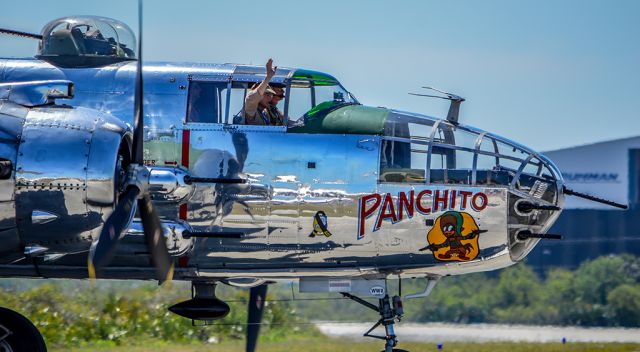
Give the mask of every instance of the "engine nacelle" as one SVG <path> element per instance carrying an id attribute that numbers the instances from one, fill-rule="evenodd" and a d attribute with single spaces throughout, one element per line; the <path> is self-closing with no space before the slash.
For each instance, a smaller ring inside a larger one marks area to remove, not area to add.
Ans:
<path id="1" fill-rule="evenodd" d="M 70 252 L 88 249 L 93 240 L 97 238 L 103 222 L 113 209 L 116 199 L 121 171 L 129 163 L 131 134 L 126 124 L 113 116 L 88 109 L 59 106 L 26 109 L 6 101 L 0 109 L 0 114 L 9 115 L 14 125 L 8 134 L 13 134 L 14 143 L 0 144 L 0 158 L 9 160 L 14 166 L 14 176 L 0 183 L 0 198 L 9 191 L 8 187 L 12 186 L 14 214 L 0 209 L 0 224 L 10 224 L 14 217 L 21 247 L 40 246 L 55 252 Z M 2 129 L 6 131 L 5 122 L 3 118 Z M 0 252 L 6 251 L 10 248 L 0 248 Z"/>

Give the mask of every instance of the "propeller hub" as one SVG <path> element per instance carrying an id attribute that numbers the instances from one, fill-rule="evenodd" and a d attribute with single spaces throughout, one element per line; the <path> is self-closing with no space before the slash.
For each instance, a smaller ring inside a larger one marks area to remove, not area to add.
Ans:
<path id="1" fill-rule="evenodd" d="M 151 171 L 150 168 L 144 165 L 134 164 L 130 164 L 127 170 L 127 173 L 123 187 L 125 190 L 131 187 L 137 187 L 140 191 L 138 199 L 142 198 L 146 194 L 148 194 L 149 188 Z"/>

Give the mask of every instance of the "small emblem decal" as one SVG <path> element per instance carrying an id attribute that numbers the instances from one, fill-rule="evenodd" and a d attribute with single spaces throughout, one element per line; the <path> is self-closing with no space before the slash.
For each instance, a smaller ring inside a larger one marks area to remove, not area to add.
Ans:
<path id="1" fill-rule="evenodd" d="M 473 260 L 477 257 L 479 252 L 478 235 L 487 231 L 485 230 L 480 230 L 473 217 L 466 212 L 448 211 L 435 220 L 434 226 L 430 229 L 427 235 L 427 242 L 430 244 L 419 251 L 430 250 L 436 259 L 442 261 L 460 261 L 464 262 Z"/>
<path id="2" fill-rule="evenodd" d="M 327 229 L 328 225 L 328 219 L 326 215 L 323 211 L 318 211 L 314 216 L 313 226 L 313 230 L 309 237 L 322 236 L 329 237 L 333 234 Z"/>
<path id="3" fill-rule="evenodd" d="M 371 296 L 384 296 L 385 294 L 385 288 L 381 286 L 374 286 L 369 289 Z"/>

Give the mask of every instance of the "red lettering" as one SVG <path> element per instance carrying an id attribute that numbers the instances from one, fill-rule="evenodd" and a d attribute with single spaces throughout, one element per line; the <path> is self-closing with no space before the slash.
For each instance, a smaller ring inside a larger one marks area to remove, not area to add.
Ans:
<path id="1" fill-rule="evenodd" d="M 440 209 L 445 210 L 448 208 L 448 197 L 449 193 L 448 190 L 444 190 L 442 195 L 440 194 L 440 190 L 436 190 L 433 202 L 433 208 L 434 212 L 436 212 L 440 210 Z M 441 209 L 440 206 L 440 205 L 442 205 Z"/>
<path id="2" fill-rule="evenodd" d="M 398 221 L 393 200 L 392 196 L 388 192 L 385 196 L 383 203 L 381 207 L 381 211 L 378 217 L 375 225 L 373 231 L 377 231 L 381 226 L 383 220 L 391 220 L 393 224 Z"/>
<path id="3" fill-rule="evenodd" d="M 450 204 L 450 208 L 455 210 L 456 204 L 457 193 L 456 190 L 451 190 Z"/>
<path id="4" fill-rule="evenodd" d="M 420 192 L 419 192 L 416 198 L 415 202 L 415 206 L 418 211 L 419 212 L 423 214 L 429 214 L 431 211 L 431 207 L 425 208 L 422 203 L 422 198 L 426 195 L 432 196 L 432 191 L 430 190 L 424 190 Z"/>
<path id="5" fill-rule="evenodd" d="M 471 200 L 471 204 L 472 208 L 476 211 L 481 211 L 487 207 L 488 203 L 488 199 L 487 195 L 481 192 L 480 193 L 474 194 Z M 482 199 L 482 203 L 478 206 L 478 199 Z"/>
<path id="6" fill-rule="evenodd" d="M 467 206 L 468 197 L 472 195 L 472 192 L 468 191 L 460 191 L 459 193 L 461 197 L 461 210 L 465 210 Z"/>
<path id="7" fill-rule="evenodd" d="M 371 216 L 378 208 L 381 202 L 382 197 L 378 194 L 370 194 L 361 198 L 359 204 L 359 214 L 358 235 L 358 239 L 364 238 L 365 226 L 365 220 Z M 373 199 L 373 205 L 367 209 L 367 206 Z"/>
<path id="8" fill-rule="evenodd" d="M 414 190 L 410 191 L 408 198 L 405 192 L 400 192 L 398 200 L 398 220 L 401 221 L 404 219 L 404 211 L 406 210 L 408 218 L 412 218 L 414 215 L 414 202 L 415 204 Z"/>

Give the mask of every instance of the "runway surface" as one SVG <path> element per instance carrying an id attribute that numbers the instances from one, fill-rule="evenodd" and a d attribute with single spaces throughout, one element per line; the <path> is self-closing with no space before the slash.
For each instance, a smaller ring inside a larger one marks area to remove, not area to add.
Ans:
<path id="1" fill-rule="evenodd" d="M 608 328 L 593 328 L 546 326 L 506 325 L 484 324 L 454 324 L 432 323 L 426 324 L 402 323 L 395 325 L 395 331 L 401 341 L 428 342 L 442 342 L 447 341 L 470 342 L 505 341 L 544 342 L 561 342 L 564 337 L 567 342 L 617 342 L 640 343 L 640 329 Z M 321 332 L 332 338 L 345 338 L 360 339 L 364 333 L 373 325 L 366 323 L 342 323 L 318 322 L 316 325 Z M 385 332 L 380 326 L 375 332 L 381 335 Z"/>

